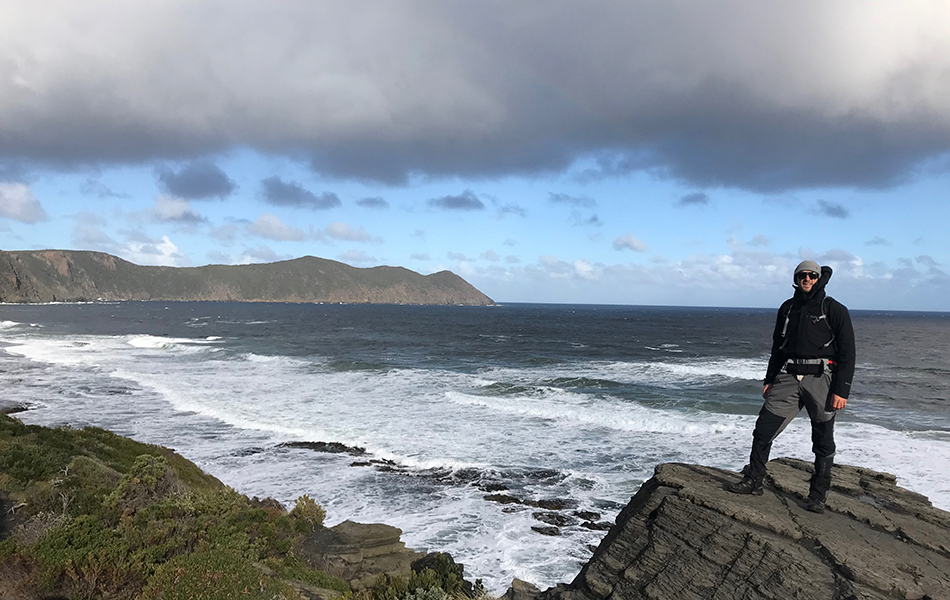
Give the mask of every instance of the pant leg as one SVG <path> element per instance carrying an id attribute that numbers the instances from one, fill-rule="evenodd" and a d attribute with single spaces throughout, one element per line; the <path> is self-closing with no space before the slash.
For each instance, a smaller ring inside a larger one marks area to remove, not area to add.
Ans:
<path id="1" fill-rule="evenodd" d="M 832 405 L 831 374 L 826 372 L 820 376 L 805 377 L 802 387 L 802 399 L 808 411 L 811 420 L 813 451 L 815 455 L 814 474 L 811 480 L 808 498 L 824 502 L 831 486 L 832 470 L 836 448 L 834 437 L 834 425 L 836 413 Z"/>
<path id="2" fill-rule="evenodd" d="M 826 372 L 819 376 L 805 376 L 801 383 L 801 400 L 808 412 L 811 421 L 813 449 L 817 460 L 833 456 L 836 450 L 834 439 L 834 419 L 836 412 L 832 405 L 831 374 Z"/>
<path id="3" fill-rule="evenodd" d="M 783 431 L 800 410 L 799 383 L 795 376 L 783 373 L 778 375 L 767 393 L 764 404 L 759 414 L 753 434 L 753 441 L 750 455 L 749 470 L 747 474 L 750 478 L 757 479 L 764 477 L 772 443 L 777 436 Z"/>

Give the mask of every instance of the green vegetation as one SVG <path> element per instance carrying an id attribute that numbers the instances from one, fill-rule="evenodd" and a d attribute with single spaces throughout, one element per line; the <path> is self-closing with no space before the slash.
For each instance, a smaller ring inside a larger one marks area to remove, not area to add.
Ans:
<path id="1" fill-rule="evenodd" d="M 371 600 L 446 600 L 450 598 L 464 598 L 462 591 L 462 567 L 454 563 L 448 555 L 439 553 L 434 555 L 434 561 L 429 565 L 411 574 L 408 578 L 383 576 L 376 584 L 371 592 Z"/>
<path id="2" fill-rule="evenodd" d="M 275 507 L 264 507 L 228 488 L 167 448 L 138 443 L 98 428 L 74 429 L 30 426 L 0 414 L 0 498 L 3 504 L 0 549 L 0 597 L 134 598 L 170 600 L 180 598 L 300 598 L 291 580 L 349 593 L 346 582 L 313 568 L 295 552 L 302 540 L 322 524 L 325 513 L 313 500 L 304 495 L 289 514 Z"/>
<path id="3" fill-rule="evenodd" d="M 0 250 L 0 301 L 18 303 L 95 300 L 130 300 L 294 302 L 492 305 L 493 301 L 455 274 L 445 271 L 425 276 L 404 268 L 384 266 L 361 269 L 335 261 L 310 256 L 267 264 L 237 265 L 212 265 L 184 268 L 136 265 L 114 256 L 97 252 L 57 250 L 7 252 Z"/>

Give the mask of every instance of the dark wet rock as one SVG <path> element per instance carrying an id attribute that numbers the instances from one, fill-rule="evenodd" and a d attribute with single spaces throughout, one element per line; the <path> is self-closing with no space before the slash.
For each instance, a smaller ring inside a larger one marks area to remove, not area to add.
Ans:
<path id="1" fill-rule="evenodd" d="M 250 447 L 237 450 L 232 453 L 232 456 L 239 457 L 245 457 L 255 455 L 261 453 L 265 451 L 265 449 L 261 447 Z"/>
<path id="2" fill-rule="evenodd" d="M 557 511 L 566 509 L 576 507 L 577 503 L 576 501 L 568 499 L 544 499 L 536 501 L 529 501 L 525 503 L 528 505 L 549 510 L 553 510 Z"/>
<path id="3" fill-rule="evenodd" d="M 950 598 L 950 513 L 934 508 L 925 497 L 895 485 L 895 476 L 852 466 L 835 466 L 825 514 L 804 511 L 811 473 L 810 464 L 792 459 L 780 459 L 769 462 L 769 479 L 763 497 L 736 495 L 723 490 L 723 484 L 739 480 L 740 474 L 713 468 L 679 464 L 661 464 L 621 513 L 595 553 L 570 585 L 563 584 L 542 593 L 539 600 L 616 600 L 710 598 L 833 600 L 883 600 L 887 598 Z"/>
<path id="4" fill-rule="evenodd" d="M 372 463 L 368 461 L 355 461 L 349 464 L 349 466 L 354 467 L 365 467 L 372 466 Z"/>
<path id="5" fill-rule="evenodd" d="M 613 525 L 613 523 L 605 521 L 597 522 L 590 521 L 586 521 L 582 523 L 581 522 L 581 526 L 587 529 L 592 530 L 607 531 L 611 529 Z"/>
<path id="6" fill-rule="evenodd" d="M 9 415 L 27 411 L 31 409 L 29 405 L 21 403 L 14 403 L 12 404 L 0 405 L 0 414 L 5 415 Z"/>
<path id="7" fill-rule="evenodd" d="M 515 578 L 509 588 L 503 596 L 503 600 L 534 600 L 540 594 L 541 590 L 535 585 L 525 581 Z"/>
<path id="8" fill-rule="evenodd" d="M 508 494 L 491 494 L 484 496 L 484 500 L 505 504 L 516 504 L 553 511 L 558 511 L 577 506 L 577 501 L 567 499 L 547 499 L 535 500 L 518 498 Z"/>
<path id="9" fill-rule="evenodd" d="M 530 528 L 534 531 L 543 535 L 552 536 L 560 536 L 561 532 L 559 528 L 554 526 L 533 526 Z"/>
<path id="10" fill-rule="evenodd" d="M 502 504 L 524 504 L 524 501 L 513 496 L 505 494 L 491 494 L 484 496 L 485 500 Z"/>
<path id="11" fill-rule="evenodd" d="M 353 590 L 358 591 L 371 588 L 380 575 L 409 577 L 412 563 L 422 558 L 425 554 L 406 548 L 400 538 L 403 532 L 398 528 L 383 524 L 362 524 L 347 520 L 331 528 L 320 527 L 303 542 L 302 553 L 315 564 L 346 579 Z"/>
<path id="12" fill-rule="evenodd" d="M 572 514 L 582 520 L 587 521 L 591 521 L 595 522 L 601 520 L 601 513 L 596 512 L 592 511 L 574 511 Z"/>
<path id="13" fill-rule="evenodd" d="M 365 448 L 348 446 L 338 442 L 323 442 L 296 441 L 279 444 L 278 447 L 298 448 L 307 449 L 317 452 L 328 453 L 345 453 L 357 456 L 365 454 L 366 452 Z"/>
<path id="14" fill-rule="evenodd" d="M 576 519 L 572 517 L 555 512 L 533 512 L 532 517 L 537 520 L 547 524 L 562 527 L 572 525 L 576 523 Z"/>
<path id="15" fill-rule="evenodd" d="M 499 483 L 487 483 L 479 486 L 479 490 L 490 493 L 502 491 L 506 491 L 509 489 L 506 485 Z"/>

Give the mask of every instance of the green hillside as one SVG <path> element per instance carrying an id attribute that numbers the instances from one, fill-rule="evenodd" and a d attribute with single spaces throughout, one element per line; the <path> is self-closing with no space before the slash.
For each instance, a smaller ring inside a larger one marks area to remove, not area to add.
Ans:
<path id="1" fill-rule="evenodd" d="M 139 266 L 109 254 L 84 251 L 43 250 L 35 251 L 0 252 L 0 302 L 21 303 L 66 301 L 127 300 L 292 302 L 491 305 L 493 301 L 454 273 L 444 271 L 426 276 L 404 268 L 384 266 L 360 269 L 339 262 L 310 256 L 275 263 L 244 265 L 212 265 L 190 268 Z"/>

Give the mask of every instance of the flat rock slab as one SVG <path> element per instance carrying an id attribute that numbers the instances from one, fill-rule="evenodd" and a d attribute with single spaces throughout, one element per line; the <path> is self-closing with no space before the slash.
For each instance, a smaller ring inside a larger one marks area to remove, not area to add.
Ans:
<path id="1" fill-rule="evenodd" d="M 400 538 L 403 532 L 395 527 L 383 524 L 363 524 L 347 520 L 331 528 L 320 528 L 304 541 L 303 552 L 316 564 L 327 568 L 331 573 L 343 577 L 355 591 L 370 588 L 380 575 L 408 577 L 411 572 L 411 564 L 426 555 L 407 548 Z"/>
<path id="2" fill-rule="evenodd" d="M 764 496 L 741 496 L 724 491 L 723 484 L 741 479 L 738 473 L 695 465 L 661 464 L 620 515 L 587 565 L 570 585 L 563 584 L 542 593 L 541 600 L 742 599 L 950 599 L 950 513 L 934 508 L 925 497 L 897 486 L 893 475 L 850 466 L 835 466 L 825 514 L 804 511 L 812 466 L 794 459 L 779 459 L 771 462 Z"/>

